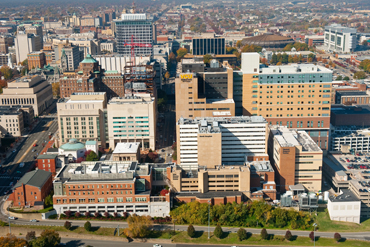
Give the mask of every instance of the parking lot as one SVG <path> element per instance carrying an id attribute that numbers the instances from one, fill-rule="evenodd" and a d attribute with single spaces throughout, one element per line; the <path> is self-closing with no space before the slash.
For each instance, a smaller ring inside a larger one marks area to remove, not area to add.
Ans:
<path id="1" fill-rule="evenodd" d="M 370 175 L 370 154 L 368 153 L 358 153 L 360 154 L 352 155 L 341 155 L 338 159 L 338 160 L 343 166 L 346 170 L 356 169 L 357 170 L 369 170 L 369 177 Z"/>

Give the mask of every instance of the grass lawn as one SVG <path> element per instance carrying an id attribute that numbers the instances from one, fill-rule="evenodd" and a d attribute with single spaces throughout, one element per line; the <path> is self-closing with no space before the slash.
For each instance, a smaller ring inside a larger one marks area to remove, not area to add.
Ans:
<path id="1" fill-rule="evenodd" d="M 344 232 L 346 231 L 351 232 L 355 232 L 370 231 L 370 219 L 368 219 L 358 224 L 346 222 L 333 221 L 331 220 L 330 219 L 329 215 L 326 209 L 320 209 L 319 207 L 317 218 L 315 215 L 315 221 L 317 222 L 319 231 L 336 232 Z"/>
<path id="2" fill-rule="evenodd" d="M 290 241 L 284 240 L 283 236 L 276 236 L 270 235 L 270 240 L 261 240 L 260 235 L 249 235 L 249 238 L 247 240 L 239 241 L 236 233 L 224 233 L 224 235 L 220 240 L 211 233 L 211 237 L 208 241 L 208 232 L 196 232 L 195 238 L 190 238 L 187 234 L 187 232 L 182 232 L 173 237 L 173 242 L 178 243 L 210 244 L 214 244 L 243 245 L 241 244 L 250 245 L 271 245 L 294 246 L 312 246 L 313 242 L 307 237 L 299 237 L 293 236 L 294 240 Z M 369 242 L 362 241 L 346 240 L 339 243 L 336 243 L 334 239 L 321 238 L 316 240 L 316 246 L 329 246 L 358 247 L 369 247 Z"/>

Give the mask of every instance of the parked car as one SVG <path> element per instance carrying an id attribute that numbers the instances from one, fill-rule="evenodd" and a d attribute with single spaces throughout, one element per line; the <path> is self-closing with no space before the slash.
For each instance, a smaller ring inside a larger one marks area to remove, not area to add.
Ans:
<path id="1" fill-rule="evenodd" d="M 35 219 L 31 219 L 30 222 L 37 222 L 39 221 Z"/>
<path id="2" fill-rule="evenodd" d="M 17 218 L 18 217 L 11 216 L 7 217 L 11 220 L 16 220 Z"/>
<path id="3" fill-rule="evenodd" d="M 162 245 L 158 244 L 154 244 L 153 247 L 162 247 Z"/>

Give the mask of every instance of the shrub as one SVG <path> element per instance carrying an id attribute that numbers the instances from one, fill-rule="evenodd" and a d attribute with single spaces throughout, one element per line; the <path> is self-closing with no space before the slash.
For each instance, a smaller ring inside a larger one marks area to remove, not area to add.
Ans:
<path id="1" fill-rule="evenodd" d="M 113 215 L 114 218 L 117 218 L 118 217 L 118 213 L 116 212 L 114 212 Z"/>
<path id="2" fill-rule="evenodd" d="M 84 225 L 84 229 L 87 231 L 90 231 L 91 229 L 91 223 L 88 221 L 86 221 Z"/>
<path id="3" fill-rule="evenodd" d="M 291 240 L 292 236 L 291 232 L 288 230 L 287 230 L 285 234 L 285 239 L 289 241 Z"/>
<path id="4" fill-rule="evenodd" d="M 310 237 L 311 241 L 314 241 L 315 236 L 314 238 L 314 233 L 312 230 L 309 235 L 309 239 Z"/>
<path id="5" fill-rule="evenodd" d="M 109 213 L 108 212 L 104 212 L 104 217 L 108 218 L 109 217 Z"/>
<path id="6" fill-rule="evenodd" d="M 127 212 L 123 212 L 122 214 L 123 218 L 127 219 L 126 218 L 128 217 L 128 213 Z"/>
<path id="7" fill-rule="evenodd" d="M 36 237 L 35 231 L 29 231 L 31 232 L 27 232 L 26 239 L 28 241 L 30 241 L 37 238 Z"/>
<path id="8" fill-rule="evenodd" d="M 241 228 L 237 231 L 237 234 L 239 241 L 242 241 L 247 239 L 247 233 L 245 229 Z"/>
<path id="9" fill-rule="evenodd" d="M 81 213 L 79 212 L 77 212 L 73 215 L 78 218 L 79 217 L 81 216 Z"/>
<path id="10" fill-rule="evenodd" d="M 50 219 L 57 219 L 58 217 L 58 215 L 56 214 L 52 214 L 54 215 L 51 215 L 47 218 Z"/>
<path id="11" fill-rule="evenodd" d="M 90 217 L 90 212 L 87 211 L 86 210 L 85 215 L 87 218 Z"/>
<path id="12" fill-rule="evenodd" d="M 264 240 L 268 239 L 268 234 L 266 229 L 264 227 L 261 231 L 261 235 L 260 233 L 261 237 L 261 239 L 265 239 Z"/>
<path id="13" fill-rule="evenodd" d="M 223 234 L 223 231 L 220 225 L 218 223 L 214 231 L 214 235 L 218 238 L 221 238 Z"/>
<path id="14" fill-rule="evenodd" d="M 337 243 L 338 242 L 341 240 L 341 235 L 339 233 L 335 233 L 334 235 L 334 239 Z"/>
<path id="15" fill-rule="evenodd" d="M 68 210 L 69 211 L 65 211 L 65 214 L 67 218 L 71 217 L 72 213 L 72 212 Z"/>
<path id="16" fill-rule="evenodd" d="M 95 218 L 97 218 L 101 215 L 100 214 L 99 212 L 95 212 L 94 215 Z"/>
<path id="17" fill-rule="evenodd" d="M 70 230 L 71 226 L 72 226 L 71 223 L 72 222 L 66 221 L 64 224 L 65 229 Z"/>
<path id="18" fill-rule="evenodd" d="M 195 230 L 192 224 L 191 223 L 188 227 L 187 232 L 189 237 L 193 238 L 195 235 Z"/>

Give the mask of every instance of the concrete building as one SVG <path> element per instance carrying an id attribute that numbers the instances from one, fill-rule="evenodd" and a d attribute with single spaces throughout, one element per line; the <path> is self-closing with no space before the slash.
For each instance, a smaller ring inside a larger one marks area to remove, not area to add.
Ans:
<path id="1" fill-rule="evenodd" d="M 102 42 L 100 45 L 101 52 L 107 52 L 111 53 L 116 52 L 116 43 L 113 41 L 108 41 L 106 42 Z"/>
<path id="2" fill-rule="evenodd" d="M 271 124 L 282 125 L 307 131 L 320 148 L 324 149 L 328 149 L 329 138 L 331 98 L 332 71 L 324 67 L 311 64 L 298 64 L 278 66 L 260 67 L 260 55 L 257 53 L 243 53 L 242 57 L 243 89 L 242 98 L 243 115 L 256 116 L 263 116 Z"/>
<path id="3" fill-rule="evenodd" d="M 83 59 L 83 53 L 80 51 L 78 46 L 74 46 L 70 44 L 65 45 L 63 44 L 59 44 L 54 46 L 55 62 L 60 63 L 61 61 L 62 56 L 66 55 L 67 59 L 67 64 L 63 64 L 61 67 L 65 66 L 67 71 L 74 71 L 79 68 L 78 67 L 80 63 Z"/>
<path id="4" fill-rule="evenodd" d="M 24 125 L 24 118 L 23 120 L 24 115 L 22 111 L 19 106 L 2 107 L 0 109 L 0 131 L 2 136 L 5 137 L 18 137 L 23 135 L 25 123 Z"/>
<path id="5" fill-rule="evenodd" d="M 139 47 L 135 46 L 134 51 L 136 56 L 153 56 L 153 40 L 155 40 L 155 29 L 151 19 L 149 19 L 145 13 L 136 13 L 133 9 L 132 13 L 122 13 L 121 18 L 114 20 L 116 31 L 117 45 L 117 49 L 118 53 L 127 56 L 131 56 L 131 46 L 125 45 L 132 43 L 132 37 L 134 35 L 133 42 L 142 44 L 143 46 Z"/>
<path id="6" fill-rule="evenodd" d="M 39 51 L 41 49 L 37 49 L 36 44 L 36 36 L 32 34 L 28 34 L 24 32 L 18 32 L 15 39 L 15 43 L 16 57 L 17 63 L 22 62 L 26 59 L 27 59 L 27 54 L 28 54 L 35 51 Z"/>
<path id="7" fill-rule="evenodd" d="M 59 144 L 61 145 L 68 142 L 72 139 L 76 139 L 84 143 L 89 140 L 97 141 L 100 146 L 106 148 L 104 111 L 106 107 L 106 93 L 102 92 L 97 92 L 95 93 L 75 93 L 71 94 L 70 98 L 63 98 L 58 101 L 57 105 L 59 136 Z"/>
<path id="8" fill-rule="evenodd" d="M 15 207 L 36 206 L 41 206 L 43 209 L 45 196 L 49 195 L 52 188 L 52 173 L 47 171 L 41 170 L 35 170 L 27 173 L 17 182 L 13 188 L 13 193 L 8 197 L 12 200 Z"/>
<path id="9" fill-rule="evenodd" d="M 217 61 L 212 60 L 211 67 L 207 67 L 190 59 L 185 59 L 182 64 L 183 68 L 198 71 L 197 73 L 190 72 L 180 73 L 179 77 L 175 79 L 176 107 L 176 117 L 177 121 L 181 117 L 187 118 L 204 117 L 208 117 L 235 116 L 235 104 L 233 98 L 233 70 L 226 62 L 222 68 Z"/>
<path id="10" fill-rule="evenodd" d="M 128 64 L 130 61 L 130 57 L 121 55 L 100 55 L 94 57 L 99 63 L 102 69 L 106 70 L 107 71 L 116 71 L 121 74 L 124 73 L 124 69 Z M 135 57 L 135 60 L 137 64 L 145 64 L 151 60 L 149 56 L 144 56 L 142 57 Z"/>
<path id="11" fill-rule="evenodd" d="M 129 96 L 118 98 L 112 98 L 107 105 L 107 114 L 109 146 L 110 148 L 114 149 L 117 143 L 126 142 L 140 142 L 142 148 L 149 148 L 155 151 L 156 129 L 156 107 L 155 98 L 150 96 L 149 94 L 138 94 L 140 95 Z"/>
<path id="12" fill-rule="evenodd" d="M 335 104 L 354 105 L 366 105 L 370 103 L 370 91 L 337 91 L 335 94 Z"/>
<path id="13" fill-rule="evenodd" d="M 357 30 L 356 28 L 352 28 L 344 27 L 339 24 L 333 24 L 325 27 L 324 40 L 324 46 L 325 44 L 327 50 L 334 52 L 346 53 L 350 53 L 355 51 L 357 47 L 358 41 L 358 37 Z"/>
<path id="14" fill-rule="evenodd" d="M 140 143 L 138 142 L 129 142 L 125 143 L 117 143 L 112 155 L 113 159 L 113 161 L 140 161 Z"/>
<path id="15" fill-rule="evenodd" d="M 336 128 L 332 130 L 331 139 L 331 151 L 341 151 L 343 152 L 353 150 L 356 152 L 363 152 L 370 153 L 370 129 L 353 129 L 348 126 L 343 128 Z"/>
<path id="16" fill-rule="evenodd" d="M 85 144 L 77 141 L 77 139 L 71 138 L 68 142 L 60 146 L 58 150 L 58 155 L 64 157 L 68 160 L 69 163 L 73 163 L 74 162 L 78 159 L 80 158 L 84 158 L 85 153 L 87 150 Z"/>
<path id="17" fill-rule="evenodd" d="M 21 105 L 31 105 L 33 108 L 35 116 L 38 116 L 52 104 L 53 99 L 52 88 L 50 84 L 39 76 L 24 76 L 8 83 L 8 88 L 3 88 L 3 92 L 0 96 L 0 105 L 6 105 L 10 106 Z"/>
<path id="18" fill-rule="evenodd" d="M 0 67 L 5 66 L 7 66 L 11 68 L 14 68 L 14 66 L 16 63 L 16 55 L 13 53 L 9 53 L 7 54 L 0 54 Z"/>
<path id="19" fill-rule="evenodd" d="M 356 126 L 356 129 L 360 129 L 366 127 L 370 127 L 370 107 L 367 105 L 358 105 L 354 106 L 346 105 L 332 105 L 331 112 L 331 124 L 336 127 L 341 126 Z"/>
<path id="20" fill-rule="evenodd" d="M 105 161 L 103 162 L 83 162 L 80 164 L 71 164 L 63 167 L 54 180 L 54 197 L 53 195 L 54 208 L 59 215 L 67 211 L 93 214 L 97 212 L 101 214 L 107 212 L 110 214 L 117 213 L 121 215 L 125 212 L 130 214 L 144 215 L 148 215 L 152 217 L 164 217 L 169 216 L 170 210 L 170 197 L 169 193 L 164 196 L 151 196 L 154 169 L 152 164 L 139 164 L 136 162 L 129 162 Z"/>
<path id="21" fill-rule="evenodd" d="M 223 165 L 229 165 L 242 164 L 251 157 L 254 160 L 268 160 L 267 153 L 267 147 L 266 143 L 267 135 L 266 129 L 268 124 L 265 119 L 259 116 L 247 117 L 242 116 L 240 117 L 218 118 L 202 118 L 188 119 L 180 118 L 177 123 L 176 129 L 178 162 L 181 167 L 185 169 L 196 169 L 200 166 L 210 168 L 214 168 Z"/>
<path id="22" fill-rule="evenodd" d="M 308 190 L 317 192 L 321 190 L 322 176 L 322 162 L 323 152 L 306 132 L 288 129 L 286 126 L 273 126 L 269 125 L 270 130 L 268 144 L 268 152 L 271 163 L 274 168 L 279 191 L 282 192 L 288 191 L 290 186 L 301 184 Z"/>
<path id="23" fill-rule="evenodd" d="M 100 40 L 96 39 L 85 39 L 81 38 L 83 39 L 69 39 L 69 43 L 75 46 L 78 46 L 81 52 L 82 50 L 83 52 L 83 57 L 86 57 L 88 54 L 93 55 L 100 55 L 101 48 L 100 47 Z"/>
<path id="24" fill-rule="evenodd" d="M 192 54 L 195 55 L 203 55 L 210 54 L 221 55 L 226 54 L 226 49 L 225 38 L 223 37 L 203 38 L 204 37 L 194 37 L 192 40 Z"/>
<path id="25" fill-rule="evenodd" d="M 350 191 L 346 189 L 343 189 L 341 195 L 331 196 L 329 198 L 327 207 L 330 219 L 336 221 L 351 222 L 355 223 L 360 224 L 361 206 L 361 201 Z"/>
<path id="26" fill-rule="evenodd" d="M 45 65 L 46 61 L 45 57 L 45 53 L 37 51 L 35 52 L 30 53 L 27 55 L 28 63 L 28 70 L 30 70 L 33 68 L 43 68 Z"/>

